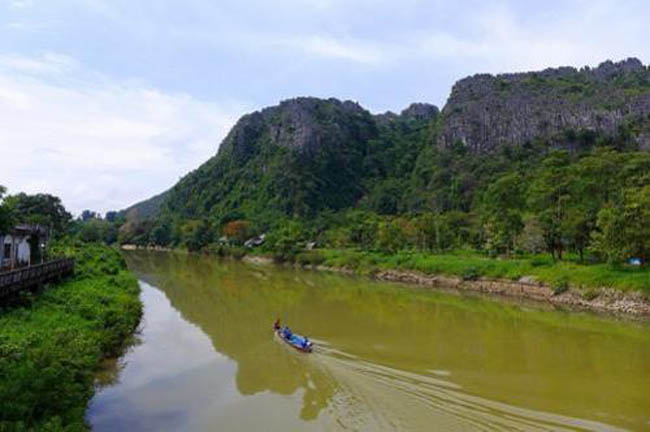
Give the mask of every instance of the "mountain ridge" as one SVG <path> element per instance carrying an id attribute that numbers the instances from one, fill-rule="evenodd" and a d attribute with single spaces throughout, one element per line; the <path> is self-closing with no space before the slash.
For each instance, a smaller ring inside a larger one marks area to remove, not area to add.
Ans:
<path id="1" fill-rule="evenodd" d="M 304 97 L 288 99 L 241 117 L 222 142 L 214 156 L 184 177 L 169 191 L 129 207 L 131 215 L 153 219 L 163 214 L 170 218 L 187 219 L 213 217 L 222 220 L 266 213 L 269 219 L 285 216 L 312 216 L 324 210 L 338 210 L 362 205 L 381 206 L 388 213 L 428 208 L 445 208 L 450 206 L 430 197 L 444 184 L 444 155 L 455 148 L 464 148 L 468 158 L 479 160 L 482 153 L 493 159 L 505 149 L 532 146 L 542 153 L 557 147 L 578 151 L 596 145 L 620 145 L 650 151 L 650 69 L 633 57 L 619 62 L 605 61 L 595 68 L 551 67 L 542 71 L 493 75 L 478 74 L 461 79 L 453 87 L 449 98 L 442 110 L 428 103 L 414 103 L 399 113 L 372 114 L 356 102 Z M 471 201 L 471 190 L 464 200 L 466 208 Z M 473 188 L 471 179 L 466 179 L 464 187 Z M 398 200 L 389 198 L 396 193 L 402 195 Z"/>

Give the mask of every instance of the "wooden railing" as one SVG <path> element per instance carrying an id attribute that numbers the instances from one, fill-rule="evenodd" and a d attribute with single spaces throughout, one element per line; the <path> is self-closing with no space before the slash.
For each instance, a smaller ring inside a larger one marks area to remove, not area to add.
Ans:
<path id="1" fill-rule="evenodd" d="M 70 274 L 74 271 L 74 259 L 70 258 L 63 258 L 36 265 L 0 273 L 0 298 L 4 297 L 12 293 L 25 289 L 37 286 L 51 281 L 60 279 Z"/>

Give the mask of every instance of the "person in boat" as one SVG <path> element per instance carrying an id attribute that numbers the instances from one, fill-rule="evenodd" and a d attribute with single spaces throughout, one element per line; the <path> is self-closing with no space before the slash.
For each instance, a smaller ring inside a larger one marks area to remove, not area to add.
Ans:
<path id="1" fill-rule="evenodd" d="M 309 338 L 305 336 L 302 342 L 302 348 L 306 349 L 307 348 L 309 347 L 310 343 Z"/>
<path id="2" fill-rule="evenodd" d="M 280 330 L 281 326 L 280 325 L 280 318 L 277 318 L 273 325 L 274 330 Z"/>
<path id="3" fill-rule="evenodd" d="M 290 339 L 292 335 L 292 332 L 288 326 L 284 326 L 284 327 L 282 330 L 282 334 L 284 338 Z"/>

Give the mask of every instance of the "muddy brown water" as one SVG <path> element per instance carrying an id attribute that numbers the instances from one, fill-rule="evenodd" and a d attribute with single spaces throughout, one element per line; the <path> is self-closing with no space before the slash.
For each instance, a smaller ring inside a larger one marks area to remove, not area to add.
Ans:
<path id="1" fill-rule="evenodd" d="M 560 312 L 473 296 L 465 296 L 326 273 L 257 265 L 170 253 L 137 251 L 124 253 L 131 268 L 140 280 L 145 313 L 137 343 L 102 374 L 101 385 L 86 414 L 94 430 L 165 431 L 414 430 L 650 430 L 650 326 L 574 312 Z M 271 325 L 277 315 L 285 319 L 297 333 L 306 334 L 317 344 L 313 354 L 299 353 L 272 336 Z"/>

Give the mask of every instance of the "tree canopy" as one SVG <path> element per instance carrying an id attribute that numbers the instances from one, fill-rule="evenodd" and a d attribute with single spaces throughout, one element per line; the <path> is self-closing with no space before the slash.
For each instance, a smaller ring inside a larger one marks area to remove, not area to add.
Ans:
<path id="1" fill-rule="evenodd" d="M 40 224 L 53 230 L 55 236 L 64 234 L 69 227 L 72 217 L 70 213 L 65 209 L 59 198 L 49 194 L 40 194 L 30 195 L 23 193 L 7 196 L 3 202 L 9 209 L 13 215 L 16 223 Z"/>

